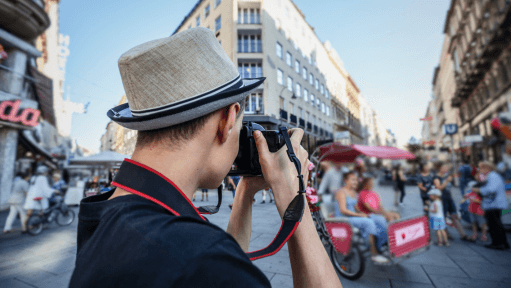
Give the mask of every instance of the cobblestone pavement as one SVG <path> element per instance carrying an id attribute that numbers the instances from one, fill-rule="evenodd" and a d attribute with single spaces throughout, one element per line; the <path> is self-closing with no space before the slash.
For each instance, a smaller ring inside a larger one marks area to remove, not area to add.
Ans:
<path id="1" fill-rule="evenodd" d="M 344 287 L 470 287 L 511 287 L 511 252 L 505 252 L 489 250 L 483 247 L 483 243 L 469 243 L 460 241 L 456 231 L 449 227 L 450 232 L 456 238 L 450 247 L 439 247 L 433 246 L 427 251 L 393 266 L 377 266 L 367 263 L 365 274 L 359 280 L 351 281 L 339 276 Z M 53 223 L 50 227 L 37 236 L 20 234 L 19 219 L 13 227 L 19 231 L 10 234 L 0 235 L 0 287 L 67 287 L 74 267 L 76 248 L 76 233 L 77 221 L 66 227 L 60 227 Z M 263 194 L 257 193 L 253 213 L 253 226 L 250 247 L 251 251 L 263 248 L 272 241 L 280 226 L 281 222 L 274 204 L 270 204 L 267 198 L 265 204 L 260 204 Z M 274 287 L 293 287 L 287 245 L 275 255 L 254 261 L 257 266 L 266 274 Z M 417 187 L 406 186 L 407 195 L 404 200 L 405 206 L 397 208 L 404 218 L 420 214 L 421 204 Z M 218 214 L 207 216 L 209 220 L 225 230 L 227 226 L 230 210 L 227 205 L 232 202 L 232 194 L 225 190 L 223 204 Z M 394 193 L 390 186 L 376 186 L 375 188 L 381 195 L 386 209 L 393 209 Z M 208 201 L 201 202 L 201 194 L 197 193 L 196 206 L 216 204 L 217 193 L 210 189 Z M 0 226 L 3 228 L 8 211 L 2 211 L 0 215 Z M 453 195 L 457 202 L 461 198 L 459 190 L 455 189 Z M 79 208 L 74 208 L 77 213 Z M 507 237 L 511 240 L 510 233 Z"/>

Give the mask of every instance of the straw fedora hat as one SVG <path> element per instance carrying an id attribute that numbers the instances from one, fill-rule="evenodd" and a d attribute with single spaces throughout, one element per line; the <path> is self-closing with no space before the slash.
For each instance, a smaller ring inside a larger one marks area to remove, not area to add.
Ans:
<path id="1" fill-rule="evenodd" d="M 120 57 L 118 64 L 128 103 L 114 107 L 107 112 L 107 116 L 115 122 L 124 127 L 135 130 L 153 130 L 171 126 L 195 119 L 244 99 L 265 80 L 265 77 L 249 79 L 241 79 L 237 68 L 229 58 L 219 43 L 212 31 L 206 28 L 198 27 L 181 32 L 166 38 L 151 41 L 135 47 L 126 52 Z"/>

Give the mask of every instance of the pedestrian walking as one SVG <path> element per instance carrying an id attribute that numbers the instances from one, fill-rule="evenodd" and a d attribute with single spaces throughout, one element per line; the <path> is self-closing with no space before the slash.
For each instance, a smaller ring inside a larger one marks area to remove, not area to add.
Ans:
<path id="1" fill-rule="evenodd" d="M 436 166 L 437 174 L 433 178 L 433 183 L 436 189 L 440 190 L 442 194 L 441 195 L 442 204 L 443 208 L 444 217 L 446 220 L 449 215 L 453 224 L 461 236 L 461 240 L 466 241 L 470 241 L 465 232 L 459 221 L 456 206 L 453 199 L 451 194 L 452 182 L 453 178 L 452 175 L 448 175 L 450 165 L 446 163 L 441 162 L 437 162 Z M 452 240 L 453 238 L 446 232 L 448 237 Z"/>
<path id="2" fill-rule="evenodd" d="M 41 212 L 49 207 L 49 199 L 54 191 L 49 185 L 47 176 L 48 172 L 48 168 L 44 165 L 40 165 L 36 170 L 36 176 L 32 176 L 30 180 L 30 185 L 24 205 L 24 209 L 27 210 L 27 220 L 31 215 L 34 210 L 40 210 L 40 214 Z M 42 199 L 36 202 L 35 198 L 40 198 Z"/>
<path id="3" fill-rule="evenodd" d="M 507 240 L 506 234 L 501 220 L 502 214 L 502 210 L 507 208 L 508 205 L 505 192 L 505 186 L 504 181 L 498 173 L 494 171 L 495 169 L 492 163 L 484 161 L 479 163 L 479 170 L 480 172 L 486 180 L 485 185 L 480 188 L 475 187 L 471 189 L 482 196 L 482 200 L 481 207 L 484 211 L 484 216 L 488 225 L 490 235 L 492 239 L 492 243 L 484 246 L 488 248 L 499 250 L 507 250 L 511 248 Z"/>
<path id="4" fill-rule="evenodd" d="M 273 193 L 271 189 L 272 188 L 268 188 L 264 189 L 262 193 L 263 195 L 261 204 L 264 204 L 266 199 L 266 195 L 268 194 L 270 199 L 269 203 L 272 203 L 273 201 Z"/>
<path id="5" fill-rule="evenodd" d="M 430 172 L 429 162 L 421 165 L 420 168 L 419 180 L 417 185 L 418 185 L 420 192 L 420 196 L 423 204 L 423 208 L 426 214 L 427 214 L 429 209 L 430 199 L 428 193 L 431 189 L 433 186 L 433 176 Z"/>
<path id="6" fill-rule="evenodd" d="M 395 183 L 395 187 L 397 188 L 396 192 L 400 192 L 399 204 L 400 206 L 404 206 L 403 200 L 405 196 L 405 184 L 407 179 L 405 177 L 400 163 L 398 163 L 393 170 L 392 174 L 392 178 Z M 397 197 L 396 199 L 396 204 L 397 202 Z"/>
<path id="7" fill-rule="evenodd" d="M 448 237 L 446 232 L 446 228 L 445 217 L 443 211 L 443 204 L 441 198 L 442 192 L 437 189 L 433 189 L 427 193 L 431 200 L 429 208 L 429 215 L 430 225 L 432 230 L 436 231 L 437 239 L 437 246 L 450 246 L 448 241 Z"/>
<path id="8" fill-rule="evenodd" d="M 465 190 L 468 183 L 472 181 L 474 181 L 474 179 L 472 175 L 472 168 L 467 160 L 463 160 L 463 165 L 459 167 L 460 181 L 460 188 L 462 196 L 464 196 L 466 192 Z"/>
<path id="9" fill-rule="evenodd" d="M 26 219 L 27 217 L 22 205 L 25 203 L 25 199 L 29 189 L 29 185 L 28 180 L 30 179 L 30 175 L 21 172 L 16 175 L 13 185 L 12 193 L 8 201 L 10 206 L 10 210 L 4 227 L 3 233 L 8 233 L 12 231 L 12 225 L 15 220 L 17 215 L 21 216 L 20 217 L 22 228 L 22 233 L 26 233 Z"/>

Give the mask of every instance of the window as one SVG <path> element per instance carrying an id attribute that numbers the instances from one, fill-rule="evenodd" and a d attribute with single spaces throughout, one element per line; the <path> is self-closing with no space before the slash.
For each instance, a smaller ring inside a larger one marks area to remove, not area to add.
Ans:
<path id="1" fill-rule="evenodd" d="M 307 80 L 307 75 L 308 73 L 307 68 L 303 67 L 302 71 L 302 75 L 304 80 Z"/>
<path id="2" fill-rule="evenodd" d="M 191 29 L 192 28 L 192 24 L 190 24 L 188 28 L 189 29 Z"/>
<path id="3" fill-rule="evenodd" d="M 291 68 L 292 66 L 292 55 L 288 52 L 286 52 L 286 60 L 287 66 L 288 64 Z"/>
<path id="4" fill-rule="evenodd" d="M 256 11 L 256 20 L 255 24 L 259 24 L 261 23 L 260 18 L 260 11 L 258 8 Z"/>
<path id="5" fill-rule="evenodd" d="M 289 113 L 290 113 L 294 115 L 295 115 L 295 107 L 294 103 L 290 102 L 288 103 L 289 107 L 288 106 L 289 111 L 288 109 Z"/>
<path id="6" fill-rule="evenodd" d="M 260 63 L 240 63 L 239 61 L 238 66 L 238 70 L 241 77 L 242 78 L 257 78 L 262 77 L 262 64 Z"/>
<path id="7" fill-rule="evenodd" d="M 283 55 L 282 57 L 282 46 L 281 44 L 277 42 L 276 45 L 276 53 L 278 57 L 282 59 Z"/>
<path id="8" fill-rule="evenodd" d="M 255 11 L 255 9 L 250 9 L 250 24 L 255 24 L 256 20 Z"/>
<path id="9" fill-rule="evenodd" d="M 311 85 L 314 85 L 314 77 L 312 73 L 310 73 L 309 76 L 309 81 Z"/>
<path id="10" fill-rule="evenodd" d="M 238 35 L 238 52 L 241 53 L 261 53 L 262 51 L 261 39 L 261 35 Z"/>
<path id="11" fill-rule="evenodd" d="M 316 99 L 316 106 L 319 110 L 320 108 L 320 101 L 317 97 Z"/>
<path id="12" fill-rule="evenodd" d="M 293 79 L 291 77 L 287 77 L 287 87 L 289 91 L 293 92 Z"/>
<path id="13" fill-rule="evenodd" d="M 249 18 L 248 9 L 244 9 L 243 16 L 244 20 L 243 22 L 244 24 L 248 24 L 249 20 Z"/>
<path id="14" fill-rule="evenodd" d="M 210 12 L 210 5 L 207 5 L 204 10 L 204 18 L 207 18 L 209 16 Z"/>
<path id="15" fill-rule="evenodd" d="M 215 9 L 220 3 L 221 5 L 221 0 L 215 0 Z"/>
<path id="16" fill-rule="evenodd" d="M 219 30 L 221 27 L 221 17 L 220 15 L 217 19 L 216 17 L 215 24 L 215 32 Z"/>
<path id="17" fill-rule="evenodd" d="M 326 112 L 327 116 L 330 116 L 330 107 L 328 106 L 326 106 Z"/>
<path id="18" fill-rule="evenodd" d="M 295 92 L 297 97 L 301 97 L 301 85 L 298 83 L 296 83 Z"/>
<path id="19" fill-rule="evenodd" d="M 327 89 L 325 89 L 325 96 L 328 100 L 329 98 L 329 93 Z"/>
<path id="20" fill-rule="evenodd" d="M 319 81 L 317 78 L 315 81 L 315 86 L 316 90 L 319 90 Z"/>
<path id="21" fill-rule="evenodd" d="M 260 93 L 252 93 L 247 97 L 246 102 L 245 113 L 249 114 L 256 113 L 261 113 L 262 111 L 262 107 L 263 103 L 262 94 Z"/>
<path id="22" fill-rule="evenodd" d="M 325 90 L 324 92 L 325 88 L 324 90 L 324 86 L 325 85 L 321 84 L 320 88 L 320 92 L 323 96 L 324 94 Z"/>
<path id="23" fill-rule="evenodd" d="M 285 105 L 285 101 L 283 97 L 279 97 L 279 108 L 283 110 L 284 110 L 285 106 L 283 105 Z"/>
<path id="24" fill-rule="evenodd" d="M 303 97 L 305 98 L 303 98 L 305 102 L 308 102 L 308 90 L 306 89 L 304 89 L 303 93 Z"/>
<path id="25" fill-rule="evenodd" d="M 295 69 L 296 73 L 300 74 L 300 62 L 297 60 L 295 60 Z"/>
<path id="26" fill-rule="evenodd" d="M 458 60 L 457 51 L 454 51 L 453 56 L 454 54 L 454 67 L 455 71 L 460 71 L 460 68 Z"/>
<path id="27" fill-rule="evenodd" d="M 310 94 L 311 104 L 313 107 L 314 105 L 315 98 L 314 94 Z"/>
<path id="28" fill-rule="evenodd" d="M 310 116 L 310 112 L 307 111 L 306 114 L 306 121 L 310 122 L 310 118 L 311 120 Z"/>
<path id="29" fill-rule="evenodd" d="M 300 107 L 298 107 L 298 116 L 301 118 L 303 118 L 303 109 Z"/>
<path id="30" fill-rule="evenodd" d="M 315 125 L 316 125 L 316 116 L 314 115 L 312 115 L 312 124 Z"/>
<path id="31" fill-rule="evenodd" d="M 200 25 L 200 15 L 198 15 L 196 19 L 196 27 L 199 27 Z"/>
<path id="32" fill-rule="evenodd" d="M 280 85 L 284 85 L 283 78 L 283 71 L 279 69 L 277 69 L 277 78 L 278 82 Z"/>
<path id="33" fill-rule="evenodd" d="M 325 104 L 322 102 L 321 105 L 321 112 L 325 114 L 326 114 Z"/>

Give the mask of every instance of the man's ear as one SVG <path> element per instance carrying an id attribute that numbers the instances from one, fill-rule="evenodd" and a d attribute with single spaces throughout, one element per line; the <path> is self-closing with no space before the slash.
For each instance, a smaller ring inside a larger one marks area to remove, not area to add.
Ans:
<path id="1" fill-rule="evenodd" d="M 220 113 L 221 114 L 217 133 L 221 144 L 225 143 L 235 127 L 237 116 L 240 111 L 241 107 L 240 107 L 239 103 L 234 103 L 229 106 L 221 110 Z"/>

